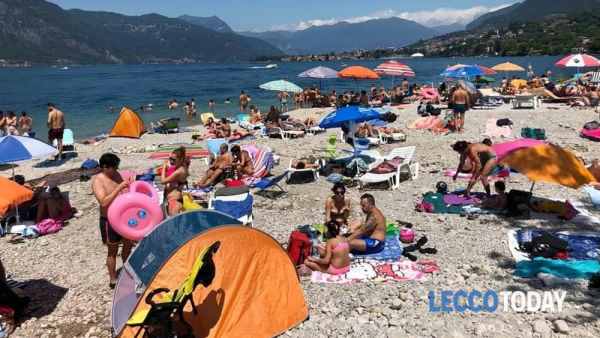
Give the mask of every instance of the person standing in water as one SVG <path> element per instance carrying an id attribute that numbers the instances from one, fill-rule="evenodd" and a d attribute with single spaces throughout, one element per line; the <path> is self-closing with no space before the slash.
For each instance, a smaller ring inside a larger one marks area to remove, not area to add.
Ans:
<path id="1" fill-rule="evenodd" d="M 48 103 L 48 119 L 47 124 L 49 129 L 48 134 L 48 139 L 51 145 L 55 139 L 57 142 L 58 155 L 57 159 L 62 158 L 63 144 L 63 137 L 65 126 L 65 122 L 64 113 L 58 109 L 57 109 L 55 105 L 51 103 Z"/>
<path id="2" fill-rule="evenodd" d="M 33 121 L 31 117 L 25 112 L 22 112 L 20 117 L 18 121 L 19 132 L 20 132 L 22 136 L 29 136 L 31 132 L 32 128 Z"/>
<path id="3" fill-rule="evenodd" d="M 215 111 L 215 101 L 212 99 L 211 98 L 208 102 L 208 106 L 209 112 L 214 113 Z"/>
<path id="4" fill-rule="evenodd" d="M 249 100 L 249 98 L 247 94 L 243 91 L 241 91 L 241 93 L 239 97 L 240 111 L 242 112 L 246 112 L 248 106 Z"/>

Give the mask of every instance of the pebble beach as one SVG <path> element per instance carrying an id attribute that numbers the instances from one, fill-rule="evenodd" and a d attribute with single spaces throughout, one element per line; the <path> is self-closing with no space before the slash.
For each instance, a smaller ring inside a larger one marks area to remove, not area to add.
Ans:
<path id="1" fill-rule="evenodd" d="M 418 255 L 436 261 L 440 269 L 422 281 L 398 282 L 369 282 L 344 285 L 311 283 L 310 278 L 300 277 L 309 309 L 309 319 L 281 336 L 288 337 L 444 337 L 600 337 L 600 294 L 588 290 L 586 281 L 567 285 L 547 285 L 538 279 L 521 279 L 513 276 L 514 263 L 506 241 L 508 230 L 534 226 L 546 229 L 587 230 L 551 215 L 533 213 L 527 218 L 505 218 L 493 215 L 482 215 L 473 220 L 457 215 L 426 214 L 415 211 L 415 205 L 424 193 L 435 190 L 436 182 L 446 181 L 451 190 L 467 186 L 467 181 L 454 182 L 441 174 L 445 168 L 456 168 L 459 159 L 449 146 L 459 140 L 478 142 L 482 140 L 486 122 L 490 118 L 509 118 L 514 122 L 513 135 L 518 138 L 523 127 L 544 128 L 549 141 L 572 151 L 588 163 L 600 157 L 600 146 L 579 136 L 579 131 L 585 123 L 599 118 L 593 109 L 576 109 L 556 104 L 544 104 L 538 109 L 513 109 L 508 104 L 492 109 L 477 109 L 468 111 L 464 134 L 435 135 L 428 131 L 406 129 L 406 125 L 417 118 L 415 103 L 394 111 L 399 118 L 392 126 L 402 128 L 407 136 L 406 142 L 381 145 L 376 149 L 384 155 L 395 147 L 416 146 L 415 161 L 421 164 L 418 179 L 403 181 L 398 190 L 370 190 L 387 219 L 413 223 L 418 236 L 426 235 L 430 246 L 438 249 L 437 255 Z M 98 207 L 90 188 L 90 182 L 76 181 L 60 187 L 69 193 L 71 204 L 80 212 L 61 232 L 12 244 L 9 236 L 0 239 L 0 255 L 11 280 L 28 283 L 24 290 L 32 299 L 26 318 L 14 332 L 13 337 L 111 337 L 110 315 L 112 298 L 105 266 L 106 249 L 102 244 L 98 227 Z M 521 313 L 498 311 L 494 313 L 430 313 L 428 303 L 429 290 L 454 289 L 543 291 L 564 290 L 568 293 L 561 313 Z M 285 248 L 291 232 L 297 225 L 323 223 L 325 199 L 330 195 L 331 184 L 323 178 L 313 183 L 283 185 L 288 194 L 275 200 L 256 195 L 253 213 L 255 227 L 270 234 Z M 95 145 L 76 144 L 77 156 L 58 166 L 32 161 L 21 164 L 14 171 L 30 180 L 52 173 L 79 167 L 86 158 L 99 158 L 104 152 L 115 152 L 121 159 L 121 169 L 141 171 L 160 165 L 161 161 L 149 160 L 146 150 L 165 143 L 191 143 L 193 131 L 166 135 L 149 133 L 138 140 L 110 138 Z M 328 130 L 324 133 L 288 140 L 260 138 L 241 141 L 269 147 L 280 157 L 280 162 L 271 172 L 275 175 L 283 173 L 291 160 L 319 154 L 329 135 L 339 130 Z M 554 199 L 587 200 L 584 192 L 541 182 L 535 186 L 534 195 Z M 531 184 L 525 176 L 513 175 L 506 181 L 508 189 L 529 190 Z M 289 113 L 295 118 L 320 117 L 330 111 L 325 109 L 302 109 Z M 192 160 L 190 181 L 197 181 L 207 169 L 204 160 Z M 364 192 L 353 186 L 346 194 L 353 200 L 353 218 L 362 217 L 357 201 Z M 5 169 L 0 175 L 10 177 L 12 169 Z M 191 127 L 201 133 L 203 127 Z M 600 212 L 591 210 L 598 217 Z"/>

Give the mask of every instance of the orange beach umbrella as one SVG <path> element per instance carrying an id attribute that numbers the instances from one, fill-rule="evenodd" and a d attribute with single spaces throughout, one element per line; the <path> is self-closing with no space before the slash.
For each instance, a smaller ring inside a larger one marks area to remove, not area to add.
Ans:
<path id="1" fill-rule="evenodd" d="M 378 74 L 374 71 L 368 68 L 360 66 L 352 66 L 344 69 L 339 72 L 338 75 L 341 78 L 347 79 L 362 80 L 376 80 L 380 78 Z"/>
<path id="2" fill-rule="evenodd" d="M 0 190 L 2 193 L 0 196 L 0 216 L 4 216 L 11 207 L 15 207 L 22 203 L 29 201 L 33 196 L 33 192 L 30 190 L 20 185 L 15 182 L 0 176 Z"/>

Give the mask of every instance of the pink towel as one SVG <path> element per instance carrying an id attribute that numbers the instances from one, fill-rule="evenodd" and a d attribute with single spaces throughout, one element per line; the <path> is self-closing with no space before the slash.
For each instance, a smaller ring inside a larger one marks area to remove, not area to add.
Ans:
<path id="1" fill-rule="evenodd" d="M 503 143 L 493 144 L 492 148 L 496 154 L 498 163 L 502 160 L 507 156 L 513 152 L 520 149 L 535 147 L 535 146 L 545 144 L 545 142 L 537 140 L 531 139 L 527 139 L 518 139 L 517 140 Z"/>
<path id="2" fill-rule="evenodd" d="M 582 129 L 581 132 L 581 136 L 585 138 L 587 138 L 594 141 L 600 141 L 600 129 L 596 129 L 592 130 Z"/>
<path id="3" fill-rule="evenodd" d="M 385 262 L 370 260 L 363 261 L 353 262 L 348 273 L 340 275 L 332 275 L 314 271 L 311 276 L 311 282 L 316 283 L 348 284 L 356 282 L 373 280 L 400 281 L 421 280 L 425 279 L 427 274 L 433 273 L 440 270 L 436 262 L 432 260 L 423 260 L 416 262 L 405 260 L 397 262 Z"/>

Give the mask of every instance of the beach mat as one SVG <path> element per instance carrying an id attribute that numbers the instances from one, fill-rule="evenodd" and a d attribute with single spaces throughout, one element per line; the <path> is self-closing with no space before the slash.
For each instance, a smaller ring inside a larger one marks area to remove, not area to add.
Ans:
<path id="1" fill-rule="evenodd" d="M 49 174 L 39 178 L 30 180 L 27 183 L 34 187 L 44 181 L 46 181 L 49 186 L 59 186 L 70 183 L 79 180 L 83 174 L 91 177 L 99 173 L 101 170 L 100 168 L 88 169 L 77 168 L 55 173 Z"/>
<path id="2" fill-rule="evenodd" d="M 532 278 L 537 277 L 540 273 L 552 275 L 553 276 L 565 280 L 564 282 L 575 279 L 589 279 L 596 273 L 600 272 L 600 263 L 596 260 L 566 260 L 539 258 L 534 258 L 536 259 L 517 262 L 514 274 L 519 277 L 524 278 Z"/>
<path id="3" fill-rule="evenodd" d="M 597 260 L 600 256 L 600 232 L 580 232 L 558 231 L 550 231 L 549 233 L 559 238 L 568 242 L 569 252 L 569 259 L 580 260 Z M 525 229 L 521 230 L 517 230 L 514 235 L 516 236 L 517 246 L 534 238 L 539 236 L 545 231 L 538 229 Z"/>
<path id="4" fill-rule="evenodd" d="M 399 237 L 397 234 L 386 236 L 384 250 L 378 253 L 369 255 L 356 255 L 355 253 L 353 259 L 356 260 L 364 259 L 368 260 L 387 261 L 398 261 L 402 256 L 403 248 L 400 242 Z"/>
<path id="5" fill-rule="evenodd" d="M 358 282 L 375 281 L 395 281 L 399 282 L 408 281 L 422 281 L 430 274 L 440 270 L 436 262 L 432 260 L 424 260 L 417 262 L 413 262 L 408 260 L 396 262 L 384 262 L 372 260 L 363 260 L 359 262 L 353 262 L 348 273 L 341 275 L 332 275 L 314 271 L 311 276 L 311 281 L 315 283 L 340 284 L 349 284 Z"/>
<path id="6" fill-rule="evenodd" d="M 508 169 L 502 169 L 496 174 L 492 176 L 489 176 L 488 179 L 493 180 L 499 180 L 510 176 L 510 170 Z M 458 179 L 469 180 L 471 179 L 472 175 L 473 174 L 467 173 L 459 173 L 457 177 Z M 454 177 L 456 170 L 454 169 L 446 169 L 443 174 L 444 176 L 449 177 Z"/>
<path id="7" fill-rule="evenodd" d="M 160 160 L 167 160 L 172 152 L 176 149 L 180 147 L 185 147 L 186 151 L 186 156 L 191 159 L 207 158 L 210 154 L 208 150 L 203 148 L 201 145 L 189 144 L 170 144 L 168 145 L 163 145 L 159 146 L 158 150 L 150 154 L 149 159 Z"/>

